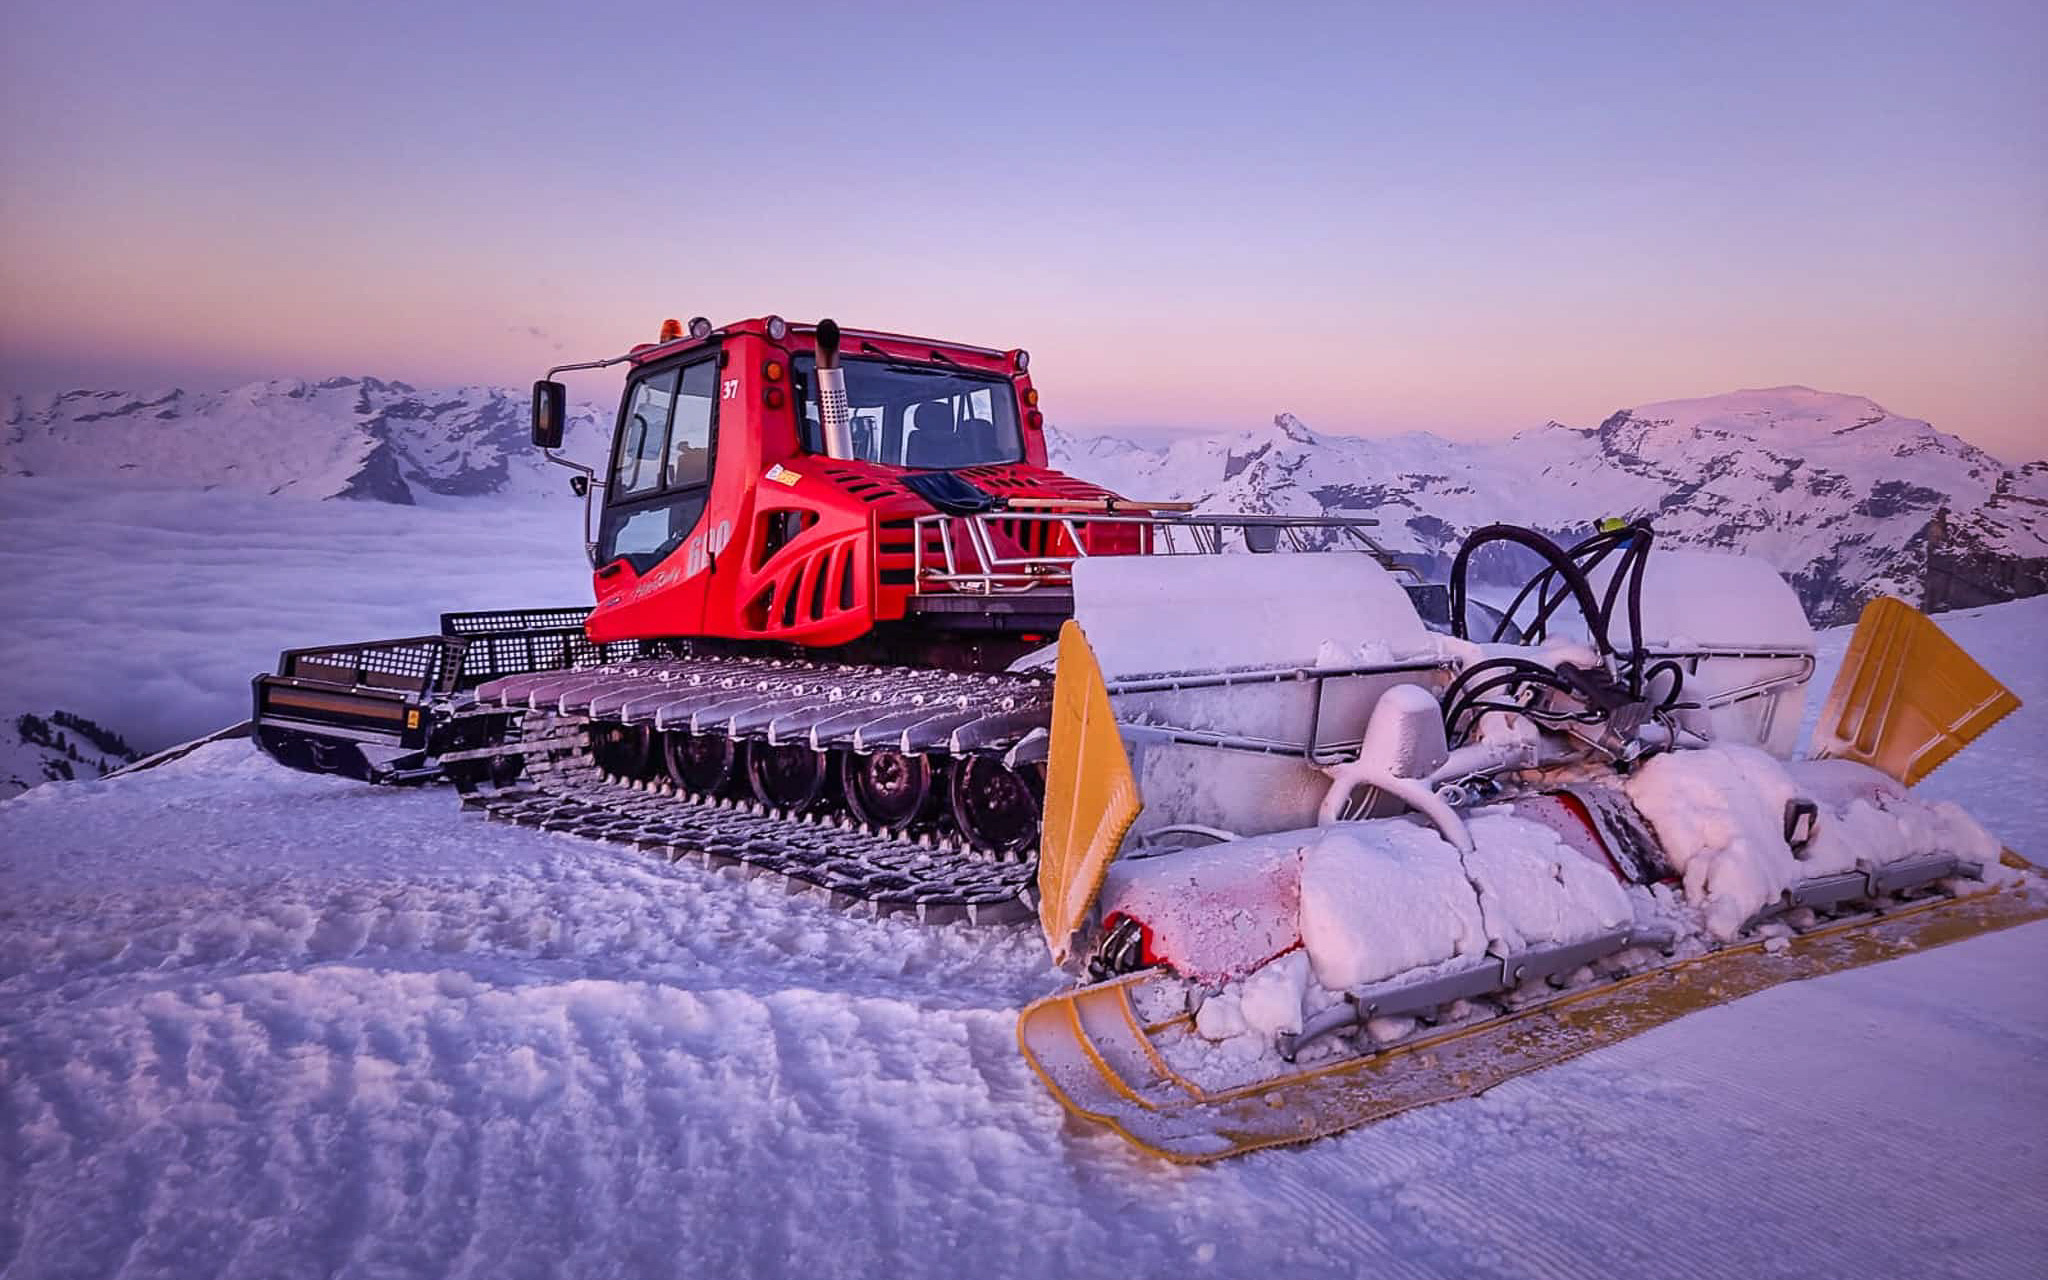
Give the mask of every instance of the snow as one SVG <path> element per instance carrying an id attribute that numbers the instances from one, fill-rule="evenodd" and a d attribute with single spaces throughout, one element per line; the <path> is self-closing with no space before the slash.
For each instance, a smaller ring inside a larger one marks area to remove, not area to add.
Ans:
<path id="1" fill-rule="evenodd" d="M 1227 847 L 1197 848 L 1154 857 L 1124 858 L 1109 865 L 1097 904 L 1104 921 L 1122 914 L 1143 921 L 1151 931 L 1153 953 L 1180 972 L 1214 984 L 1240 976 L 1299 944 L 1301 833 L 1290 831 L 1235 841 Z"/>
<path id="2" fill-rule="evenodd" d="M 1085 558 L 1074 567 L 1075 617 L 1087 631 L 1107 678 L 1112 680 L 1146 674 L 1315 664 L 1331 638 L 1386 646 L 1389 652 L 1405 656 L 1430 652 L 1433 640 L 1399 582 L 1364 552 L 1331 552 L 1312 556 L 1294 553 Z"/>
<path id="3" fill-rule="evenodd" d="M 1813 839 L 1798 854 L 1800 875 L 1807 877 L 1854 870 L 1863 860 L 1880 864 L 1918 856 L 1951 853 L 1982 868 L 1987 880 L 2005 879 L 1999 864 L 2000 844 L 1960 806 L 1948 801 L 1932 801 L 1903 789 L 1877 770 L 1846 760 L 1792 761 L 1788 768 L 1801 794 L 1815 800 L 1821 812 Z"/>
<path id="4" fill-rule="evenodd" d="M 1776 569 L 1759 557 L 1673 548 L 1655 547 L 1648 561 L 1640 596 L 1645 645 L 1653 648 L 1759 649 L 1805 651 L 1813 646 L 1813 631 L 1796 595 Z M 1606 597 L 1616 560 L 1609 559 L 1590 578 L 1596 598 Z M 1629 610 L 1617 608 L 1611 638 L 1618 647 L 1630 638 Z"/>
<path id="5" fill-rule="evenodd" d="M 1300 930 L 1320 985 L 1337 992 L 1428 966 L 1454 968 L 1460 960 L 1478 963 L 1487 946 L 1486 922 L 1458 854 L 1431 828 L 1399 820 L 1333 828 L 1305 852 L 1301 861 Z"/>
<path id="6" fill-rule="evenodd" d="M 1441 979 L 1501 959 L 1592 939 L 1629 924 L 1637 916 L 1630 895 L 1603 864 L 1567 845 L 1554 828 L 1496 806 L 1469 819 L 1473 850 L 1462 853 L 1431 826 L 1402 818 L 1349 823 L 1258 838 L 1241 857 L 1233 845 L 1203 850 L 1191 870 L 1174 854 L 1118 867 L 1113 908 L 1147 924 L 1157 955 L 1205 985 L 1225 981 L 1197 1010 L 1197 1031 L 1216 1042 L 1256 1033 L 1270 1050 L 1273 1029 L 1298 1029 L 1304 1010 L 1333 1005 L 1341 993 L 1381 984 Z M 1232 1070 L 1260 1053 L 1260 1046 L 1237 1045 L 1220 1065 Z M 1301 947 L 1264 962 L 1288 932 L 1295 919 Z M 1191 1054 L 1183 1065 L 1196 1078 L 1210 1079 L 1207 1065 Z M 1185 954 L 1197 955 L 1200 968 L 1182 962 Z"/>
<path id="7" fill-rule="evenodd" d="M 1259 1046 L 1270 1045 L 1278 1034 L 1302 1031 L 1303 1011 L 1310 983 L 1310 961 L 1305 951 L 1295 948 L 1259 970 L 1244 981 L 1204 1000 L 1196 1012 L 1196 1028 L 1201 1037 L 1217 1041 L 1246 1037 L 1256 1041 Z"/>
<path id="8" fill-rule="evenodd" d="M 1195 1013 L 1199 1034 L 1218 1043 L 1249 1036 L 1257 1042 L 1227 1047 L 1225 1069 L 1270 1051 L 1276 1030 L 1298 1030 L 1305 1011 L 1335 1003 L 1339 993 L 1384 982 L 1442 978 L 1499 959 L 1592 938 L 1626 925 L 1635 915 L 1630 896 L 1603 865 L 1566 845 L 1553 828 L 1498 808 L 1478 813 L 1468 824 L 1476 848 L 1463 854 L 1427 823 L 1398 818 L 1279 833 L 1187 852 L 1126 860 L 1111 867 L 1101 903 L 1105 918 L 1123 914 L 1146 924 L 1149 953 L 1207 990 Z M 1213 1076 L 1196 1054 L 1181 1064 L 1200 1079 Z"/>
<path id="9" fill-rule="evenodd" d="M 1687 899 L 1702 910 L 1708 926 L 1719 939 L 1732 940 L 1751 918 L 1799 881 L 1854 870 L 1861 864 L 1886 865 L 1919 855 L 1949 853 L 1978 865 L 1989 883 L 2005 878 L 1998 862 L 1999 844 L 1957 805 L 1885 785 L 1856 786 L 1845 781 L 1843 762 L 1782 762 L 1753 747 L 1731 744 L 1711 749 L 1668 753 L 1652 758 L 1625 781 L 1624 789 L 1657 835 L 1661 846 L 1681 873 Z M 1820 808 L 1813 841 L 1798 855 L 1789 847 L 1783 826 L 1787 804 L 1796 798 L 1814 799 Z"/>
<path id="10" fill-rule="evenodd" d="M 1151 1163 L 1106 1134 L 1070 1125 L 1015 1052 L 1014 1010 L 1059 984 L 1032 933 L 856 920 L 766 881 L 662 865 L 625 850 L 462 818 L 446 793 L 385 791 L 279 771 L 242 743 L 220 743 L 144 775 L 42 788 L 0 810 L 0 1274 L 121 1276 L 786 1274 L 810 1277 L 1089 1274 L 1480 1275 L 1697 1274 L 2029 1275 L 2048 1243 L 2048 1223 L 2011 1207 L 2042 1185 L 2040 1092 L 2048 1086 L 2048 926 L 2038 925 L 1739 1001 L 1489 1092 L 1310 1146 L 1192 1171 Z M 1656 1187 L 1657 1229 L 1613 1208 L 1625 1188 Z"/>
<path id="11" fill-rule="evenodd" d="M 448 792 L 382 790 L 279 770 L 243 742 L 223 742 L 141 775 L 48 785 L 0 805 L 0 1276 L 152 1276 L 1079 1275 L 1496 1276 L 1663 1275 L 2033 1276 L 2048 1250 L 2048 1220 L 2019 1210 L 2047 1188 L 2048 923 L 2028 926 L 1717 1007 L 1487 1093 L 1317 1143 L 1200 1169 L 1167 1168 L 1064 1116 L 1015 1050 L 1016 1009 L 1063 984 L 1032 931 L 935 928 L 846 916 L 769 880 L 664 865 L 624 849 L 465 818 Z M 245 715 L 248 677 L 288 644 L 431 630 L 441 609 L 588 600 L 573 502 L 457 513 L 8 478 L 0 489 L 0 601 L 16 638 L 0 704 L 81 711 L 148 747 Z M 2048 852 L 2048 598 L 1939 619 L 2028 705 L 1914 790 L 1963 805 L 2019 852 Z M 1847 635 L 1820 635 L 1823 689 Z"/>
<path id="12" fill-rule="evenodd" d="M 1606 868 L 1569 847 L 1552 827 L 1502 813 L 1481 813 L 1469 822 L 1476 846 L 1462 861 L 1476 891 L 1494 953 L 1509 957 L 1537 948 L 1583 941 L 1630 923 L 1633 913 L 1627 893 Z"/>
<path id="13" fill-rule="evenodd" d="M 1686 898 L 1704 911 L 1708 927 L 1721 940 L 1733 939 L 1748 920 L 1788 889 L 1799 870 L 1782 832 L 1786 805 L 1799 793 L 1789 774 L 1774 758 L 1755 748 L 1734 744 L 1708 750 L 1672 752 L 1651 759 L 1626 781 L 1623 788 L 1653 829 L 1663 850 L 1683 876 Z"/>
<path id="14" fill-rule="evenodd" d="M 1373 704 L 1356 758 L 1399 778 L 1426 779 L 1445 762 L 1447 751 L 1443 730 L 1441 705 L 1433 691 L 1421 685 L 1403 682 L 1386 689 Z"/>
<path id="15" fill-rule="evenodd" d="M 5 799 L 48 781 L 101 776 L 137 758 L 121 739 L 89 721 L 45 708 L 41 711 L 0 711 L 0 799 Z"/>

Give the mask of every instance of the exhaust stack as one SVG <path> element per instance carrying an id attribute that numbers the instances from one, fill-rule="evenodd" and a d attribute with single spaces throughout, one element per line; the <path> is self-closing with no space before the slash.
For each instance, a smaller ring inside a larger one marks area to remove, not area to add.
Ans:
<path id="1" fill-rule="evenodd" d="M 828 318 L 819 322 L 816 333 L 817 356 L 816 379 L 825 454 L 837 460 L 851 459 L 853 451 L 844 371 L 839 362 L 840 331 L 835 321 Z"/>

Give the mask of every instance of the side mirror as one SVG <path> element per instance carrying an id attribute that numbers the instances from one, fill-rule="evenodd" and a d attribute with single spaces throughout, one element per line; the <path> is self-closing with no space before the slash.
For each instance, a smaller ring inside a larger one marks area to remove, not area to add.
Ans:
<path id="1" fill-rule="evenodd" d="M 544 380 L 534 383 L 531 410 L 532 443 L 537 447 L 544 449 L 558 449 L 562 444 L 566 415 L 566 387 L 560 382 Z"/>

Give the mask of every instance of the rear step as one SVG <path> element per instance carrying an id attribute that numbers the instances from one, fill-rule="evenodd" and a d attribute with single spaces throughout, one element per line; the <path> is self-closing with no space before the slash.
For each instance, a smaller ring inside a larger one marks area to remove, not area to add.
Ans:
<path id="1" fill-rule="evenodd" d="M 557 669 L 637 654 L 638 642 L 597 646 L 583 634 L 588 607 L 443 613 L 440 633 L 284 651 L 276 673 L 257 676 L 252 683 L 254 736 L 263 750 L 285 765 L 310 772 L 336 773 L 367 781 L 419 783 L 440 777 L 436 754 L 462 744 L 451 739 L 448 707 L 458 693 L 507 675 Z"/>

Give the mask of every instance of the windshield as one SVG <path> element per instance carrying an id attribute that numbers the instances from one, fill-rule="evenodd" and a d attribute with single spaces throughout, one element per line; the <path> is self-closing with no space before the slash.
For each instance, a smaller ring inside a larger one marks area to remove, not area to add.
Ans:
<path id="1" fill-rule="evenodd" d="M 911 469 L 954 469 L 1022 460 L 1024 453 L 1017 417 L 1015 389 L 1008 379 L 934 365 L 922 365 L 844 357 L 854 458 Z M 799 356 L 792 362 L 804 394 L 803 443 L 810 452 L 823 453 L 822 431 L 816 397 L 813 356 Z"/>

